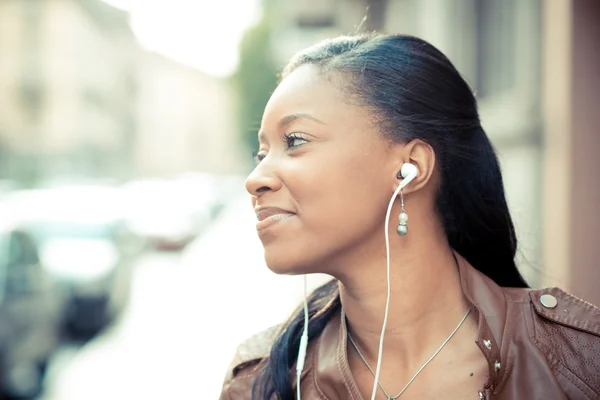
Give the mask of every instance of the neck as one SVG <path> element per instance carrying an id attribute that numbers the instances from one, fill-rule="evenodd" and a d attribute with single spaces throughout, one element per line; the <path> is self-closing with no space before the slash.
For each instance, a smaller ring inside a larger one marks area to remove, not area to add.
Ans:
<path id="1" fill-rule="evenodd" d="M 426 355 L 441 344 L 461 320 L 468 309 L 467 303 L 463 296 L 457 264 L 444 236 L 427 235 L 423 233 L 414 232 L 413 236 L 389 238 L 392 243 L 390 273 L 391 291 L 390 304 L 384 344 L 384 364 L 403 365 L 407 368 L 412 368 L 422 362 Z M 349 331 L 363 354 L 374 367 L 376 362 L 387 296 L 386 260 L 384 253 L 383 258 L 377 257 L 370 263 L 366 263 L 362 260 L 360 267 L 348 268 L 346 273 L 338 277 L 342 284 L 341 301 L 347 318 Z M 416 243 L 416 238 L 428 238 L 426 242 Z"/>

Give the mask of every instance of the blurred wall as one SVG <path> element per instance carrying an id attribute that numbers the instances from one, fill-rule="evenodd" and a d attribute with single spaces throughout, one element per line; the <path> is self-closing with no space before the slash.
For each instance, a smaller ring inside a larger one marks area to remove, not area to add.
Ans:
<path id="1" fill-rule="evenodd" d="M 233 98 L 229 83 L 143 49 L 137 41 L 130 27 L 128 14 L 99 0 L 0 0 L 0 178 L 16 181 L 21 186 L 33 186 L 61 181 L 107 178 L 119 181 L 141 176 L 177 174 L 192 170 L 221 173 L 236 173 L 243 169 L 240 141 L 236 131 Z"/>
<path id="2" fill-rule="evenodd" d="M 571 105 L 573 118 L 571 132 L 573 164 L 572 178 L 573 182 L 572 189 L 573 197 L 570 209 L 573 215 L 569 229 L 573 242 L 569 263 L 572 267 L 570 285 L 583 297 L 591 300 L 596 304 L 600 304 L 600 247 L 597 243 L 600 239 L 600 142 L 600 59 L 600 2 L 596 0 L 585 0 L 572 2 L 572 21 L 573 27 L 571 41 L 573 48 L 572 92 L 573 96 Z"/>
<path id="3" fill-rule="evenodd" d="M 600 237 L 600 219 L 597 214 L 600 203 L 600 136 L 597 131 L 600 124 L 600 21 L 600 2 L 593 0 L 574 0 L 562 2 L 544 2 L 544 109 L 545 125 L 544 194 L 544 257 L 547 273 L 546 283 L 558 281 L 578 295 L 596 304 L 600 304 L 600 247 L 597 242 Z"/>
<path id="4" fill-rule="evenodd" d="M 341 34 L 372 30 L 416 35 L 432 43 L 449 57 L 476 91 L 483 125 L 498 151 L 504 176 L 507 195 L 521 247 L 517 256 L 521 270 L 532 285 L 558 285 L 596 303 L 600 303 L 600 271 L 594 260 L 600 259 L 596 238 L 600 236 L 600 219 L 593 214 L 600 203 L 599 167 L 600 137 L 592 132 L 599 124 L 600 88 L 598 82 L 600 68 L 598 0 L 567 1 L 515 0 L 333 0 L 298 2 L 268 1 L 264 3 L 271 11 L 273 30 L 273 49 L 281 66 L 295 52 L 321 39 Z"/>

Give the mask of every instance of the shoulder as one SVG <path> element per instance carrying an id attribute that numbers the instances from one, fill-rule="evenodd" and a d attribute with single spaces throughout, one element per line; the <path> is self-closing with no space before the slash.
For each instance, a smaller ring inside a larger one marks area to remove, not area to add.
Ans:
<path id="1" fill-rule="evenodd" d="M 571 382 L 577 381 L 577 385 L 580 389 L 585 388 L 593 393 L 592 397 L 600 396 L 600 309 L 592 304 L 574 296 L 558 288 L 548 288 L 540 290 L 533 290 L 528 292 L 533 312 L 533 336 L 535 344 L 546 354 L 551 364 L 555 366 L 554 370 L 568 377 Z"/>
<path id="2" fill-rule="evenodd" d="M 571 294 L 566 292 L 559 288 L 548 288 L 539 290 L 530 291 L 529 295 L 537 317 L 545 321 L 579 331 L 593 337 L 600 338 L 600 309 L 596 306 Z"/>
<path id="3" fill-rule="evenodd" d="M 510 288 L 501 288 L 504 296 L 507 303 L 520 304 L 530 304 L 533 311 L 533 316 L 535 321 L 545 323 L 549 326 L 557 325 L 568 329 L 575 330 L 585 335 L 600 339 L 600 308 L 557 287 L 552 288 L 536 289 Z"/>
<path id="4" fill-rule="evenodd" d="M 244 380 L 248 381 L 248 389 L 250 389 L 253 382 L 253 378 L 257 373 L 257 368 L 261 361 L 266 358 L 269 354 L 274 341 L 279 330 L 279 326 L 272 327 L 260 332 L 243 341 L 237 348 L 234 357 L 227 370 L 224 383 L 224 391 L 228 390 L 231 385 L 236 381 Z"/>

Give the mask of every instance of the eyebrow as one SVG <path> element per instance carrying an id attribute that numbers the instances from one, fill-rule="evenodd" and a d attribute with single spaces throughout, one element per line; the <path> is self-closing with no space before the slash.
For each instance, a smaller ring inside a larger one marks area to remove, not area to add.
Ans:
<path id="1" fill-rule="evenodd" d="M 295 114 L 291 114 L 284 117 L 280 119 L 277 125 L 279 129 L 289 125 L 293 122 L 299 119 L 308 119 L 323 125 L 326 123 L 322 121 L 315 117 L 310 114 L 304 113 L 297 113 Z M 258 135 L 259 141 L 263 141 L 265 135 L 261 130 Z"/>

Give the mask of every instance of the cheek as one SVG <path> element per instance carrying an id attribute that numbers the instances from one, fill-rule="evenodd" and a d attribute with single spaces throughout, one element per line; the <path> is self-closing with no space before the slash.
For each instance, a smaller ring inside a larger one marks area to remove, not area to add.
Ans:
<path id="1" fill-rule="evenodd" d="M 330 218 L 336 217 L 351 218 L 356 215 L 343 215 L 344 210 L 350 211 L 354 214 L 361 208 L 377 207 L 383 194 L 390 189 L 389 177 L 385 176 L 384 168 L 376 155 L 362 153 L 349 155 L 342 151 L 323 157 L 326 161 L 322 163 L 314 162 L 309 170 L 298 171 L 293 178 L 289 180 L 288 188 L 296 201 L 301 212 L 324 214 Z"/>
<path id="2" fill-rule="evenodd" d="M 388 201 L 391 194 L 389 180 L 382 176 L 378 176 L 378 171 L 383 171 L 383 167 L 373 166 L 373 162 L 358 155 L 353 157 L 331 156 L 326 167 L 317 169 L 309 175 L 302 175 L 303 179 L 298 178 L 289 188 L 290 192 L 296 201 L 301 222 L 307 235 L 317 238 L 322 241 L 347 240 L 357 235 L 362 235 L 382 223 L 385 216 Z M 388 198 L 386 191 L 390 191 Z"/>
<path id="3" fill-rule="evenodd" d="M 280 177 L 283 181 L 287 194 L 291 197 L 299 218 L 281 229 L 279 235 L 263 242 L 265 249 L 265 259 L 270 269 L 277 273 L 293 273 L 314 272 L 315 266 L 323 266 L 340 255 L 353 250 L 370 235 L 377 235 L 383 226 L 388 200 L 392 193 L 387 194 L 390 188 L 389 179 L 379 174 L 384 169 L 379 157 L 359 151 L 353 154 L 349 151 L 329 151 L 318 154 L 315 153 L 289 161 Z"/>

